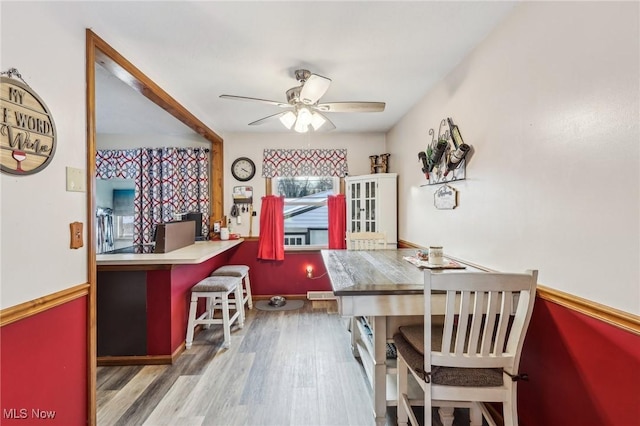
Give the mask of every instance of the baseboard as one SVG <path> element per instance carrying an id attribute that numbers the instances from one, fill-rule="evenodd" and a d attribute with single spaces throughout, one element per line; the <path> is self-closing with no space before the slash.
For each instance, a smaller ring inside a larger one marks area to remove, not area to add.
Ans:
<path id="1" fill-rule="evenodd" d="M 335 300 L 337 299 L 333 292 L 331 291 L 308 291 L 307 294 L 307 299 L 310 300 Z"/>
<path id="2" fill-rule="evenodd" d="M 160 356 L 113 356 L 97 357 L 97 366 L 113 366 L 136 365 L 157 365 L 172 364 L 173 360 L 173 357 L 169 355 L 164 355 Z"/>
<path id="3" fill-rule="evenodd" d="M 306 300 L 306 295 L 302 294 L 295 294 L 277 295 L 273 294 L 275 295 L 252 295 L 252 299 L 255 301 L 256 300 L 269 300 L 271 297 L 276 296 L 281 296 L 286 298 L 284 299 L 297 300 Z"/>

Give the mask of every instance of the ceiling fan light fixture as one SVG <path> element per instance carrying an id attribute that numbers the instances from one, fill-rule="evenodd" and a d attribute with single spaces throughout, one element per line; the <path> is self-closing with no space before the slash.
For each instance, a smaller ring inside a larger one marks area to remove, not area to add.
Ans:
<path id="1" fill-rule="evenodd" d="M 297 119 L 294 128 L 295 132 L 303 133 L 307 132 L 310 125 L 312 121 L 312 115 L 308 108 L 303 107 L 298 109 L 297 114 Z"/>
<path id="2" fill-rule="evenodd" d="M 293 126 L 296 121 L 296 115 L 291 111 L 289 111 L 279 117 L 281 122 L 286 128 L 290 130 Z"/>
<path id="3" fill-rule="evenodd" d="M 323 115 L 314 111 L 312 114 L 311 125 L 315 131 L 316 131 L 322 127 L 326 122 L 326 120 Z"/>

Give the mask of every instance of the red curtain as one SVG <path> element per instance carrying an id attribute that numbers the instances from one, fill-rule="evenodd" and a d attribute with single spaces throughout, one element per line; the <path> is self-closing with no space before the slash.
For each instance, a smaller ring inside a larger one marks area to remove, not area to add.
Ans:
<path id="1" fill-rule="evenodd" d="M 341 194 L 328 197 L 328 245 L 329 249 L 346 249 L 346 200 L 345 195 Z"/>
<path id="2" fill-rule="evenodd" d="M 284 260 L 284 197 L 270 195 L 262 197 L 262 202 L 260 220 L 260 229 L 258 253 L 257 258 L 268 260 Z"/>

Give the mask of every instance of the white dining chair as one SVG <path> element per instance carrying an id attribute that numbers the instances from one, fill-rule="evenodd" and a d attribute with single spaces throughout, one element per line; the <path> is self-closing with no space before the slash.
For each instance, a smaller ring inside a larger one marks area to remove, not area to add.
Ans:
<path id="1" fill-rule="evenodd" d="M 421 325 L 400 327 L 394 338 L 398 356 L 397 376 L 398 396 L 397 422 L 399 426 L 407 425 L 408 420 L 414 426 L 419 425 L 411 406 L 415 403 L 424 404 L 424 425 L 431 425 L 431 406 L 440 407 L 440 416 L 444 426 L 451 425 L 453 421 L 453 407 L 469 407 L 472 425 L 482 425 L 482 417 L 491 425 L 496 425 L 484 403 L 491 402 L 502 402 L 504 426 L 517 426 L 517 381 L 527 377 L 518 371 L 523 343 L 533 310 L 537 280 L 537 271 L 528 271 L 524 274 L 471 272 L 453 273 L 432 272 L 428 269 L 425 273 L 425 322 Z M 431 292 L 446 292 L 445 318 L 431 316 Z M 424 401 L 411 401 L 407 395 L 409 372 L 424 391 Z"/>

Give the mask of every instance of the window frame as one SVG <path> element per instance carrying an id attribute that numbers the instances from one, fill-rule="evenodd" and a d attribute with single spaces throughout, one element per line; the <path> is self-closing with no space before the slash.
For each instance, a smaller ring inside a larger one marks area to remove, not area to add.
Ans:
<path id="1" fill-rule="evenodd" d="M 328 244 L 320 245 L 286 245 L 285 243 L 284 248 L 285 252 L 290 251 L 317 251 L 328 248 Z M 327 176 L 336 180 L 337 177 L 337 182 L 334 180 L 334 195 L 340 194 L 345 195 L 345 180 L 343 177 Z M 277 185 L 277 177 L 275 178 L 265 178 L 265 195 L 274 195 L 274 179 Z M 303 205 L 308 205 L 311 204 L 307 202 Z M 285 175 L 283 178 L 287 178 Z"/>

